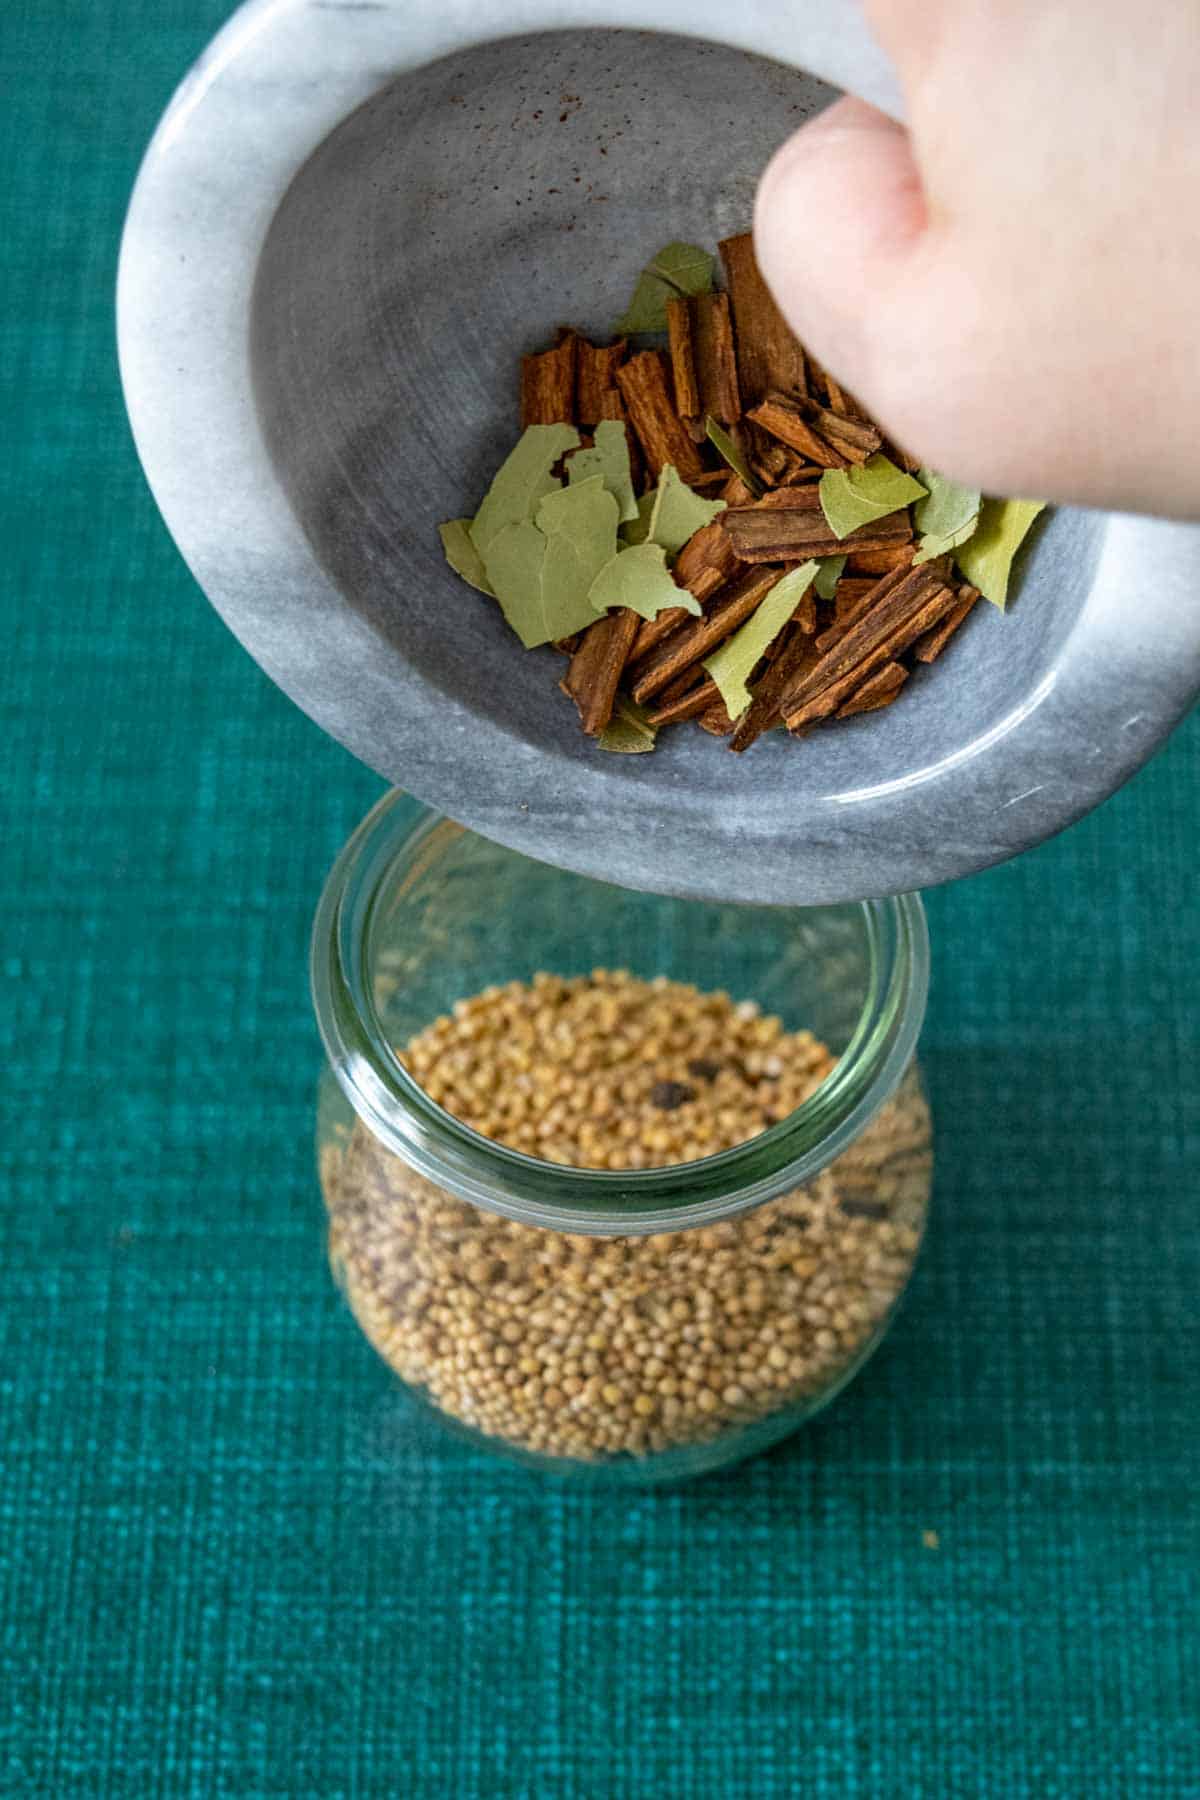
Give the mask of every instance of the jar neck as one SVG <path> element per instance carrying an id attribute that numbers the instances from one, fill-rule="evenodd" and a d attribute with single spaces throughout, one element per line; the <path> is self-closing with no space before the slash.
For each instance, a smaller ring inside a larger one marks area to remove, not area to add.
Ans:
<path id="1" fill-rule="evenodd" d="M 330 873 L 315 918 L 310 969 L 317 1019 L 332 1071 L 354 1111 L 380 1143 L 433 1183 L 480 1207 L 529 1224 L 575 1233 L 632 1234 L 681 1229 L 731 1217 L 811 1180 L 857 1137 L 892 1094 L 912 1058 L 924 1012 L 928 978 L 928 941 L 923 908 L 916 894 L 865 902 L 860 909 L 868 948 L 866 993 L 857 1025 L 831 1073 L 798 1109 L 753 1140 L 705 1159 L 665 1168 L 615 1172 L 550 1165 L 481 1136 L 433 1102 L 402 1066 L 375 1007 L 370 922 L 384 884 L 437 858 L 440 845 L 462 836 L 460 826 L 427 812 L 414 823 L 395 791 L 382 799 L 349 840 Z"/>

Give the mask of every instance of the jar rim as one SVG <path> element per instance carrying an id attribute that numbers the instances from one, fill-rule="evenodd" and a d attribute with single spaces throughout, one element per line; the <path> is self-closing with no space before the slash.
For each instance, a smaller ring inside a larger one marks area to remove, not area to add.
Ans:
<path id="1" fill-rule="evenodd" d="M 427 1179 L 475 1205 L 528 1224 L 579 1234 L 644 1234 L 712 1223 L 750 1209 L 812 1179 L 861 1132 L 893 1093 L 911 1060 L 924 1016 L 929 977 L 929 945 L 924 909 L 917 893 L 845 904 L 863 916 L 869 952 L 868 989 L 854 1030 L 834 1068 L 802 1105 L 753 1139 L 705 1158 L 665 1167 L 616 1171 L 551 1164 L 485 1137 L 438 1105 L 403 1067 L 376 1008 L 368 965 L 373 904 L 399 860 L 435 855 L 438 835 L 463 836 L 466 829 L 423 807 L 414 820 L 401 809 L 408 796 L 391 789 L 368 813 L 338 856 L 327 879 L 314 917 L 310 970 L 315 1015 L 331 1069 L 354 1112 L 378 1140 Z"/>

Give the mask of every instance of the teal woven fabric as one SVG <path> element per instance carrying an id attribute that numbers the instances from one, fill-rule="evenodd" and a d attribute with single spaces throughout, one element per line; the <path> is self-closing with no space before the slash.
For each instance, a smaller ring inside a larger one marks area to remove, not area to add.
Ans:
<path id="1" fill-rule="evenodd" d="M 9 0 L 0 12 L 4 406 L 3 951 L 0 1249 L 0 1789 L 41 1799 L 247 1796 L 539 1800 L 1032 1796 L 1198 1796 L 1196 1603 L 1200 1280 L 1196 876 L 1200 812 L 1200 725 L 1193 719 L 1133 786 L 1067 837 L 1001 871 L 931 896 L 937 970 L 925 1052 L 940 1131 L 937 1216 L 910 1303 L 886 1348 L 829 1415 L 771 1455 L 688 1488 L 642 1497 L 565 1489 L 477 1454 L 418 1423 L 341 1308 L 324 1270 L 310 1140 L 317 1047 L 305 990 L 305 935 L 323 870 L 379 786 L 270 687 L 196 592 L 153 509 L 130 448 L 114 368 L 111 298 L 118 230 L 139 153 L 173 84 L 221 18 L 221 0 Z"/>

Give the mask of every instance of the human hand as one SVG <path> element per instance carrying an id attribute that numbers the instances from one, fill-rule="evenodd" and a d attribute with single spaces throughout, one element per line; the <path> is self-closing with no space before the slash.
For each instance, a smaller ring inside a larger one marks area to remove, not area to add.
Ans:
<path id="1" fill-rule="evenodd" d="M 988 491 L 1200 517 L 1200 30 L 1192 0 L 974 0 L 864 0 L 869 23 L 896 70 L 905 98 L 907 129 L 858 100 L 841 99 L 784 145 L 763 175 L 756 212 L 756 245 L 763 270 L 794 329 L 907 450 L 947 474 Z"/>

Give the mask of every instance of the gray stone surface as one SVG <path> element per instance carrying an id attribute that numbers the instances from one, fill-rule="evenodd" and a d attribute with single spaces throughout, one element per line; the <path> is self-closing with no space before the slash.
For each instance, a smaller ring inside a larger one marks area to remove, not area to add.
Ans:
<path id="1" fill-rule="evenodd" d="M 1200 686 L 1200 535 L 1191 527 L 1063 510 L 1039 526 L 1019 602 L 1007 620 L 985 606 L 909 703 L 797 744 L 775 734 L 741 759 L 696 730 L 668 733 L 653 757 L 606 757 L 580 736 L 551 651 L 522 653 L 491 605 L 458 582 L 441 562 L 436 521 L 473 510 L 514 433 L 514 360 L 566 319 L 602 333 L 621 309 L 640 261 L 674 235 L 709 243 L 748 224 L 756 175 L 772 148 L 831 92 L 818 76 L 893 106 L 889 75 L 852 9 L 833 0 L 761 0 L 732 9 L 705 0 L 655 13 L 697 37 L 548 27 L 639 26 L 641 4 L 416 5 L 327 0 L 257 0 L 237 13 L 177 94 L 147 154 L 130 210 L 118 282 L 121 365 L 139 450 L 164 517 L 203 589 L 261 665 L 319 723 L 387 777 L 472 827 L 540 858 L 633 886 L 751 901 L 820 902 L 909 889 L 975 870 L 1047 837 L 1101 800 L 1152 753 Z M 783 53 L 796 68 L 746 53 Z"/>

